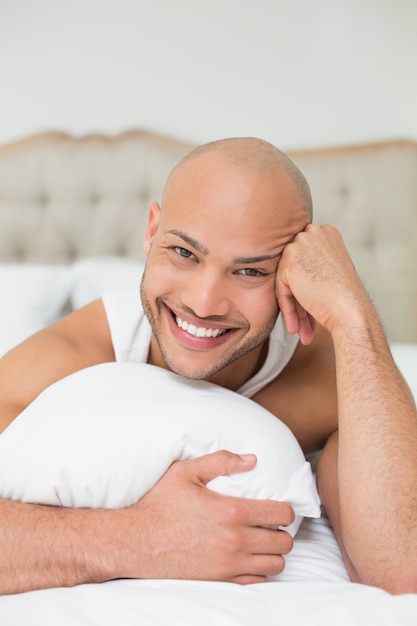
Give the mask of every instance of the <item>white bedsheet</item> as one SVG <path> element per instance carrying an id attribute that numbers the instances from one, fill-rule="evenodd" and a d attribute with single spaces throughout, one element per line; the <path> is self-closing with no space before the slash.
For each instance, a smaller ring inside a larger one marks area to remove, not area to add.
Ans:
<path id="1" fill-rule="evenodd" d="M 287 566 L 283 575 L 267 583 L 243 586 L 227 583 L 196 581 L 152 580 L 120 580 L 97 584 L 38 591 L 0 598 L 0 626 L 267 626 L 415 626 L 417 622 L 417 594 L 391 595 L 381 590 L 349 582 L 334 536 L 326 517 L 317 520 L 305 519 L 297 536 L 292 554 L 287 557 Z"/>

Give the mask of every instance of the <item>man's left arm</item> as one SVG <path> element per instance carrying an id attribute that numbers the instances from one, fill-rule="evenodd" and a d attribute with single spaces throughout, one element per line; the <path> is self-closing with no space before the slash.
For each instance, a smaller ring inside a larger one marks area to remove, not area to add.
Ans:
<path id="1" fill-rule="evenodd" d="M 311 339 L 308 319 L 303 314 L 303 310 L 328 330 L 331 336 L 335 354 L 339 435 L 331 437 L 325 447 L 319 468 L 319 485 L 325 505 L 340 540 L 353 579 L 383 588 L 393 593 L 417 592 L 417 413 L 412 395 L 394 362 L 379 318 L 355 270 L 338 231 L 334 227 L 309 225 L 285 250 L 278 270 L 277 285 L 279 303 L 290 332 L 299 332 L 301 341 L 308 343 Z M 331 471 L 337 465 L 337 472 Z"/>
<path id="2" fill-rule="evenodd" d="M 415 405 L 408 388 L 393 361 L 377 316 L 370 314 L 366 328 L 358 329 L 347 324 L 341 335 L 333 336 L 335 348 L 339 431 L 329 439 L 324 449 L 318 471 L 319 486 L 324 504 L 345 552 L 345 560 L 353 580 L 384 588 L 393 593 L 417 592 L 417 423 Z M 338 478 L 333 486 L 336 469 Z"/>

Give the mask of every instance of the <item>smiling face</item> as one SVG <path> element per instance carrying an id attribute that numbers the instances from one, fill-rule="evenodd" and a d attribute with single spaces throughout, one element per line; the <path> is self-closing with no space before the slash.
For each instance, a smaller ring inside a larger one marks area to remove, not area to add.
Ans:
<path id="1" fill-rule="evenodd" d="M 151 208 L 145 242 L 148 259 L 141 287 L 142 302 L 153 331 L 148 362 L 164 367 L 189 378 L 207 379 L 230 388 L 237 388 L 257 370 L 264 356 L 264 346 L 279 314 L 275 293 L 275 278 L 280 256 L 285 246 L 309 222 L 303 200 L 294 182 L 287 173 L 242 166 L 219 151 L 209 151 L 184 162 L 174 173 L 167 184 L 161 210 L 155 202 Z"/>

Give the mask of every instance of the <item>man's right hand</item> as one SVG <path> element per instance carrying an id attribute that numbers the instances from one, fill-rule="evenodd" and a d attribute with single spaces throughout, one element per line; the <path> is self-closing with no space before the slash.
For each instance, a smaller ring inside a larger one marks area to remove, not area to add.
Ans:
<path id="1" fill-rule="evenodd" d="M 246 499 L 220 495 L 205 487 L 216 476 L 249 471 L 256 465 L 256 456 L 250 455 L 240 456 L 224 450 L 198 458 L 174 463 L 155 486 L 136 504 L 124 510 L 123 532 L 119 534 L 120 541 L 125 545 L 125 562 L 117 575 L 138 578 L 156 578 L 197 579 L 227 581 L 245 584 L 265 581 L 266 576 L 280 573 L 286 565 L 283 556 L 292 549 L 293 542 L 291 536 L 285 531 L 265 528 L 269 526 L 287 526 L 294 521 L 294 511 L 288 503 Z"/>

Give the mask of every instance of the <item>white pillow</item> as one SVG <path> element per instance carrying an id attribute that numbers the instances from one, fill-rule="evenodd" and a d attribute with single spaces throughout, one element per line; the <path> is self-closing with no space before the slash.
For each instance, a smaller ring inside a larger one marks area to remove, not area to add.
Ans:
<path id="1" fill-rule="evenodd" d="M 35 332 L 55 321 L 62 315 L 70 294 L 71 280 L 68 267 L 40 264 L 25 264 L 0 264 L 0 292 L 2 296 L 0 311 L 0 356 Z"/>
<path id="2" fill-rule="evenodd" d="M 248 472 L 218 477 L 209 483 L 209 487 L 221 493 L 246 497 L 289 501 L 293 506 L 298 517 L 289 531 L 295 535 L 303 516 L 320 517 L 319 499 L 311 469 L 295 438 L 287 427 L 270 413 L 252 401 L 238 394 L 206 382 L 187 380 L 161 368 L 144 364 L 122 363 L 107 363 L 82 370 L 56 383 L 43 392 L 0 436 L 0 496 L 15 500 L 73 507 L 121 507 L 134 503 L 154 485 L 174 460 L 186 459 L 223 449 L 239 453 L 255 453 L 259 459 L 255 468 Z"/>
<path id="3" fill-rule="evenodd" d="M 90 257 L 74 262 L 71 267 L 73 283 L 71 295 L 71 303 L 73 308 L 76 309 L 102 296 L 103 292 L 138 287 L 138 292 L 144 268 L 144 263 L 120 257 L 110 256 L 103 256 L 101 257 Z"/>

